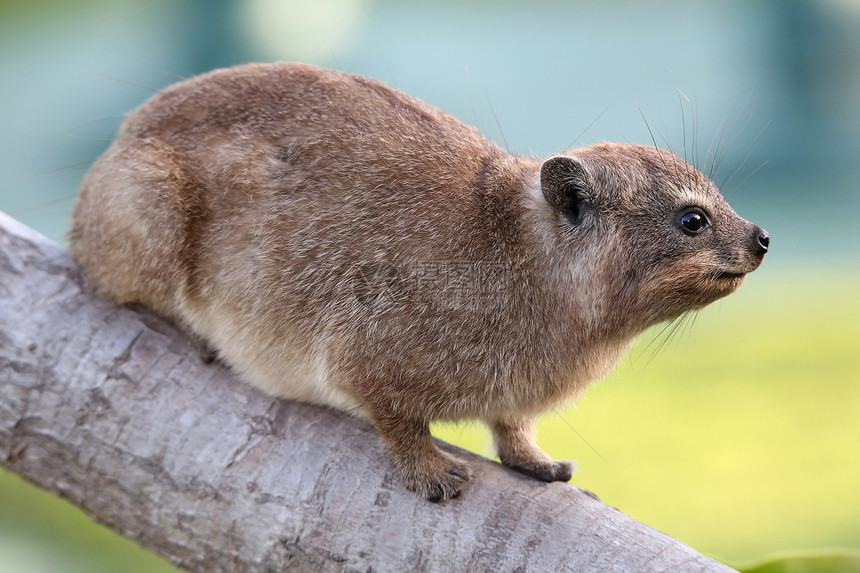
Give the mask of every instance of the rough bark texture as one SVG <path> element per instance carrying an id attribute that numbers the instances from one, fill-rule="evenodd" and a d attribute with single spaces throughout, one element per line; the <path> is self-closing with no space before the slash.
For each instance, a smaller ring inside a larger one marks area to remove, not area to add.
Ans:
<path id="1" fill-rule="evenodd" d="M 91 294 L 62 247 L 0 213 L 0 463 L 35 483 L 79 505 L 94 518 L 191 571 L 731 571 L 680 542 L 634 520 L 573 485 L 539 483 L 472 454 L 456 450 L 475 469 L 475 479 L 460 499 L 434 505 L 405 490 L 391 471 L 379 438 L 367 423 L 327 409 L 273 399 L 240 382 L 223 366 L 204 364 L 185 338 L 161 318 L 113 305 Z"/>

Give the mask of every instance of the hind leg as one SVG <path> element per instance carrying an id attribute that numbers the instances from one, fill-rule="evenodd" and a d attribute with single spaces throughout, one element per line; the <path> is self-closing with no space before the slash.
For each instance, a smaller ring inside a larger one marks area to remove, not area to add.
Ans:
<path id="1" fill-rule="evenodd" d="M 198 206 L 200 192 L 193 182 L 182 155 L 163 142 L 149 139 L 121 145 L 117 142 L 96 163 L 87 175 L 74 208 L 69 239 L 70 251 L 87 276 L 89 282 L 102 294 L 119 303 L 141 303 L 161 314 L 173 318 L 177 295 L 183 293 L 195 261 L 191 256 L 189 230 Z"/>
<path id="2" fill-rule="evenodd" d="M 555 461 L 540 449 L 535 442 L 536 429 L 533 420 L 529 418 L 495 420 L 490 424 L 498 454 L 502 463 L 511 468 L 539 480 L 548 482 L 557 481 L 568 481 L 572 477 L 573 465 L 570 461 Z"/>

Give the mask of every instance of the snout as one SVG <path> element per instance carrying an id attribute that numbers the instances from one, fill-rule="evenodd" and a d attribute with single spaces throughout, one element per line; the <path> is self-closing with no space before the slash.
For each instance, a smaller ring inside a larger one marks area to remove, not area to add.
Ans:
<path id="1" fill-rule="evenodd" d="M 768 252 L 770 240 L 769 233 L 760 227 L 756 226 L 754 227 L 753 236 L 751 242 L 751 248 L 752 252 L 760 257 L 762 257 Z"/>

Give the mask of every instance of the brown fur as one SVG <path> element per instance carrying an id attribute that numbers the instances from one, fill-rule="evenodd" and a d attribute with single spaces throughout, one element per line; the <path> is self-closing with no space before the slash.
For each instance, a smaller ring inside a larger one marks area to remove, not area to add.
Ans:
<path id="1" fill-rule="evenodd" d="M 427 426 L 433 420 L 482 419 L 491 425 L 502 463 L 546 481 L 570 479 L 571 464 L 553 461 L 535 446 L 533 417 L 552 406 L 569 400 L 593 380 L 608 373 L 641 330 L 729 294 L 761 261 L 768 242 L 763 231 L 734 214 L 708 179 L 672 153 L 650 147 L 607 143 L 576 150 L 544 162 L 511 156 L 453 117 L 374 80 L 303 65 L 274 63 L 220 70 L 168 87 L 130 115 L 113 145 L 86 176 L 74 213 L 69 247 L 96 290 L 120 303 L 140 302 L 167 316 L 212 347 L 242 378 L 275 395 L 326 404 L 369 416 L 388 445 L 395 466 L 408 487 L 434 500 L 458 496 L 470 470 L 434 447 Z M 707 211 L 712 226 L 691 237 L 677 227 L 676 212 L 694 205 Z"/>

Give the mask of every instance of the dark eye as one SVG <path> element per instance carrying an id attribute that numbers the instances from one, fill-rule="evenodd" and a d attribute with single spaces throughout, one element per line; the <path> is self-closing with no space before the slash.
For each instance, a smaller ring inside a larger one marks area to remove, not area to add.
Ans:
<path id="1" fill-rule="evenodd" d="M 682 231 L 689 235 L 697 235 L 710 225 L 709 221 L 705 213 L 700 208 L 688 208 L 679 212 L 676 218 L 676 224 L 680 227 Z"/>

